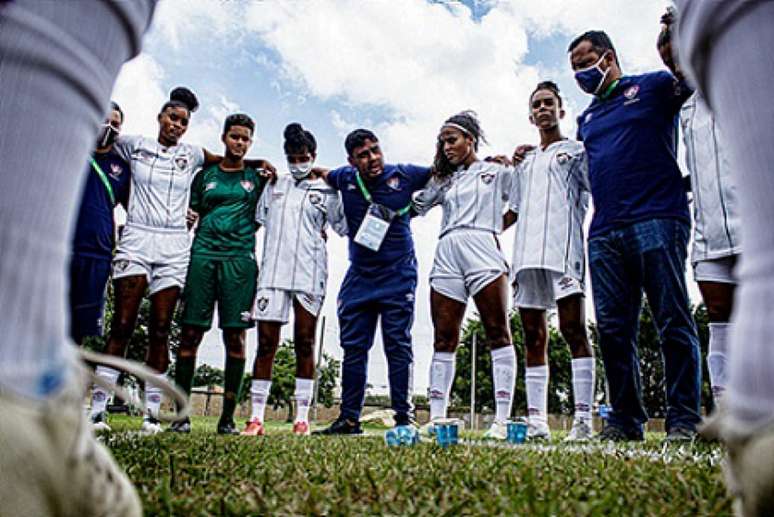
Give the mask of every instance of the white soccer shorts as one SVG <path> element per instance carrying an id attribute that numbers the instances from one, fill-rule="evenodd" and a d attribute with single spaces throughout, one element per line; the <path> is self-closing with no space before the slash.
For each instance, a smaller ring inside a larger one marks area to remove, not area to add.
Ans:
<path id="1" fill-rule="evenodd" d="M 548 310 L 556 307 L 556 301 L 573 295 L 584 294 L 585 290 L 582 282 L 574 278 L 552 270 L 531 268 L 519 271 L 513 283 L 513 298 L 514 306 L 518 308 Z"/>
<path id="2" fill-rule="evenodd" d="M 458 229 L 443 235 L 437 244 L 434 261 L 430 274 L 430 284 L 432 289 L 445 296 L 463 303 L 508 271 L 508 265 L 493 232 L 468 229 Z"/>
<path id="3" fill-rule="evenodd" d="M 699 261 L 694 264 L 694 278 L 696 282 L 712 282 L 734 284 L 738 283 L 737 279 L 734 273 L 735 266 L 738 261 L 738 255 L 733 255 L 716 259 Z"/>
<path id="4" fill-rule="evenodd" d="M 259 288 L 257 293 L 253 310 L 253 319 L 260 321 L 272 321 L 284 324 L 289 321 L 290 310 L 293 304 L 294 297 L 305 310 L 314 316 L 318 316 L 322 307 L 324 301 L 324 297 L 303 292 L 269 288 Z"/>
<path id="5" fill-rule="evenodd" d="M 149 284 L 148 288 L 151 295 L 170 287 L 184 287 L 190 258 L 191 237 L 185 230 L 165 231 L 127 225 L 123 231 L 113 263 L 113 278 L 117 279 L 130 276 L 145 275 Z"/>

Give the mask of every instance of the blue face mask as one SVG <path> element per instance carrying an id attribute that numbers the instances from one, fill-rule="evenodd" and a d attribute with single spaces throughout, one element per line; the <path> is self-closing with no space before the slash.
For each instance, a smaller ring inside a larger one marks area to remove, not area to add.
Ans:
<path id="1" fill-rule="evenodd" d="M 600 66 L 607 53 L 604 53 L 597 62 L 589 67 L 579 70 L 575 72 L 575 78 L 581 89 L 589 94 L 596 95 L 601 88 L 610 70 L 609 68 L 603 71 Z"/>

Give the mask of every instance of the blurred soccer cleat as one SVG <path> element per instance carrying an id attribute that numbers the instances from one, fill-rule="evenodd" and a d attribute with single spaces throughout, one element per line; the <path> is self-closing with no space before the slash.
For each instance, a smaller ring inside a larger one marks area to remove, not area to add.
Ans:
<path id="1" fill-rule="evenodd" d="M 308 436 L 311 434 L 309 424 L 304 421 L 298 421 L 293 424 L 292 434 L 300 436 Z"/>
<path id="2" fill-rule="evenodd" d="M 107 422 L 107 416 L 106 412 L 102 411 L 91 416 L 90 421 L 91 419 L 92 428 L 95 433 L 100 432 L 110 432 L 111 429 Z"/>
<path id="3" fill-rule="evenodd" d="M 588 420 L 580 418 L 582 419 L 575 419 L 571 429 L 564 441 L 567 442 L 582 442 L 589 441 L 592 436 L 592 430 Z"/>
<path id="4" fill-rule="evenodd" d="M 186 434 L 190 433 L 192 428 L 191 423 L 189 417 L 184 419 L 176 422 L 174 422 L 167 428 L 167 432 L 170 432 Z"/>
<path id="5" fill-rule="evenodd" d="M 507 439 L 507 423 L 494 421 L 488 430 L 484 434 L 484 439 L 497 440 L 501 440 L 503 441 Z"/>
<path id="6" fill-rule="evenodd" d="M 527 430 L 527 440 L 529 441 L 550 440 L 550 430 L 547 424 L 543 423 L 535 423 L 529 422 Z"/>
<path id="7" fill-rule="evenodd" d="M 140 431 L 143 435 L 147 436 L 151 436 L 162 432 L 162 428 L 159 420 L 147 414 L 143 419 Z"/>

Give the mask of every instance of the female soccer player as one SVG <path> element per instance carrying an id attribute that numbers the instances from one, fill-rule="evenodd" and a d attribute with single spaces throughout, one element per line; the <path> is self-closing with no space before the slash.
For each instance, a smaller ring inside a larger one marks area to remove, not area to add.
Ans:
<path id="1" fill-rule="evenodd" d="M 431 292 L 431 312 L 434 328 L 434 351 L 430 374 L 430 397 L 431 421 L 445 417 L 454 376 L 454 359 L 467 300 L 472 297 L 480 313 L 492 359 L 496 412 L 495 420 L 485 436 L 497 439 L 506 439 L 505 423 L 510 414 L 515 377 L 515 351 L 511 341 L 507 311 L 508 267 L 496 237 L 502 231 L 503 215 L 511 187 L 513 169 L 496 163 L 480 161 L 476 154 L 480 142 L 485 140 L 475 113 L 467 111 L 451 117 L 444 122 L 439 134 L 432 176 L 426 187 L 415 196 L 414 203 L 416 212 L 423 214 L 436 205 L 444 207 L 441 231 L 430 276 Z"/>
<path id="2" fill-rule="evenodd" d="M 155 140 L 139 136 L 120 136 L 114 144 L 114 150 L 131 165 L 132 181 L 126 223 L 113 264 L 115 311 L 106 348 L 107 355 L 123 356 L 134 330 L 140 305 L 147 288 L 151 303 L 147 365 L 163 374 L 169 365 L 168 340 L 172 317 L 185 278 L 189 260 L 190 244 L 186 219 L 191 178 L 199 167 L 219 162 L 221 158 L 199 147 L 179 142 L 188 127 L 190 116 L 198 108 L 198 101 L 191 90 L 180 87 L 174 89 L 158 115 L 159 133 Z M 161 431 L 157 416 L 161 402 L 160 389 L 152 384 L 145 384 L 145 416 L 142 426 L 143 433 L 154 434 Z M 105 421 L 105 410 L 108 394 L 103 388 L 95 386 L 92 398 L 92 421 L 98 429 L 109 429 Z M 119 372 L 102 366 L 96 373 L 111 384 L 115 384 Z"/>
<path id="3" fill-rule="evenodd" d="M 245 165 L 244 158 L 250 148 L 255 127 L 253 120 L 245 114 L 235 114 L 226 117 L 222 138 L 226 148 L 223 162 L 205 168 L 195 176 L 191 189 L 190 209 L 198 215 L 198 225 L 191 250 L 191 258 L 183 295 L 182 336 L 175 369 L 175 382 L 190 395 L 195 366 L 197 350 L 204 334 L 211 326 L 214 306 L 217 301 L 220 326 L 226 351 L 224 398 L 223 408 L 217 430 L 218 434 L 238 434 L 232 417 L 239 397 L 245 363 L 245 330 L 252 326 L 251 311 L 255 294 L 258 267 L 255 258 L 255 213 L 257 204 L 265 185 L 265 179 L 254 169 Z M 190 420 L 186 419 L 172 424 L 169 430 L 177 432 L 191 432 Z"/>
<path id="4" fill-rule="evenodd" d="M 279 177 L 276 184 L 268 186 L 260 200 L 256 216 L 257 223 L 265 227 L 264 243 L 254 313 L 258 323 L 258 350 L 254 365 L 251 389 L 252 414 L 242 435 L 256 436 L 265 434 L 263 423 L 265 408 L 270 392 L 273 361 L 279 343 L 281 327 L 288 322 L 291 305 L 294 313 L 294 343 L 296 355 L 296 415 L 292 433 L 299 435 L 309 435 L 308 413 L 313 391 L 314 355 L 314 342 L 317 319 L 324 300 L 327 275 L 326 226 L 330 225 L 339 235 L 347 235 L 339 194 L 323 180 L 311 174 L 317 146 L 314 136 L 300 125 L 294 123 L 286 126 L 284 148 L 290 174 Z"/>
<path id="5" fill-rule="evenodd" d="M 686 164 L 690 173 L 694 218 L 692 260 L 694 275 L 707 310 L 709 321 L 709 350 L 706 358 L 714 402 L 718 403 L 725 389 L 727 381 L 727 345 L 731 332 L 731 316 L 737 280 L 733 271 L 741 253 L 740 232 L 736 191 L 729 160 L 722 146 L 723 136 L 715 121 L 714 116 L 698 90 L 683 105 L 680 114 L 682 132 L 686 148 Z M 662 19 L 664 25 L 658 39 L 658 50 L 664 63 L 677 78 L 684 78 L 672 55 L 671 36 L 672 15 L 669 11 Z"/>
<path id="6" fill-rule="evenodd" d="M 517 170 L 510 197 L 510 207 L 504 218 L 505 229 L 517 222 L 512 263 L 514 295 L 514 305 L 518 307 L 523 327 L 526 350 L 526 384 L 529 421 L 528 434 L 529 439 L 548 439 L 550 435 L 547 419 L 547 394 L 549 373 L 547 362 L 548 331 L 545 311 L 558 306 L 560 332 L 570 346 L 572 357 L 573 387 L 575 406 L 575 418 L 568 440 L 585 441 L 591 437 L 591 409 L 594 387 L 594 358 L 585 329 L 584 286 L 585 264 L 583 222 L 588 205 L 589 192 L 585 152 L 582 143 L 563 137 L 558 124 L 564 113 L 558 87 L 552 81 L 538 83 L 530 98 L 530 121 L 539 129 L 540 146 L 527 153 Z"/>

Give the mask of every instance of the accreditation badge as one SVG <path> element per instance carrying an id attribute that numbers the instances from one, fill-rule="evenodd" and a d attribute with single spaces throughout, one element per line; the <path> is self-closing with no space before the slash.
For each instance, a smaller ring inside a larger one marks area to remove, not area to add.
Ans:
<path id="1" fill-rule="evenodd" d="M 365 217 L 359 228 L 354 240 L 357 243 L 373 251 L 378 251 L 385 237 L 391 222 L 395 216 L 396 212 L 382 205 L 372 203 L 369 207 Z"/>

